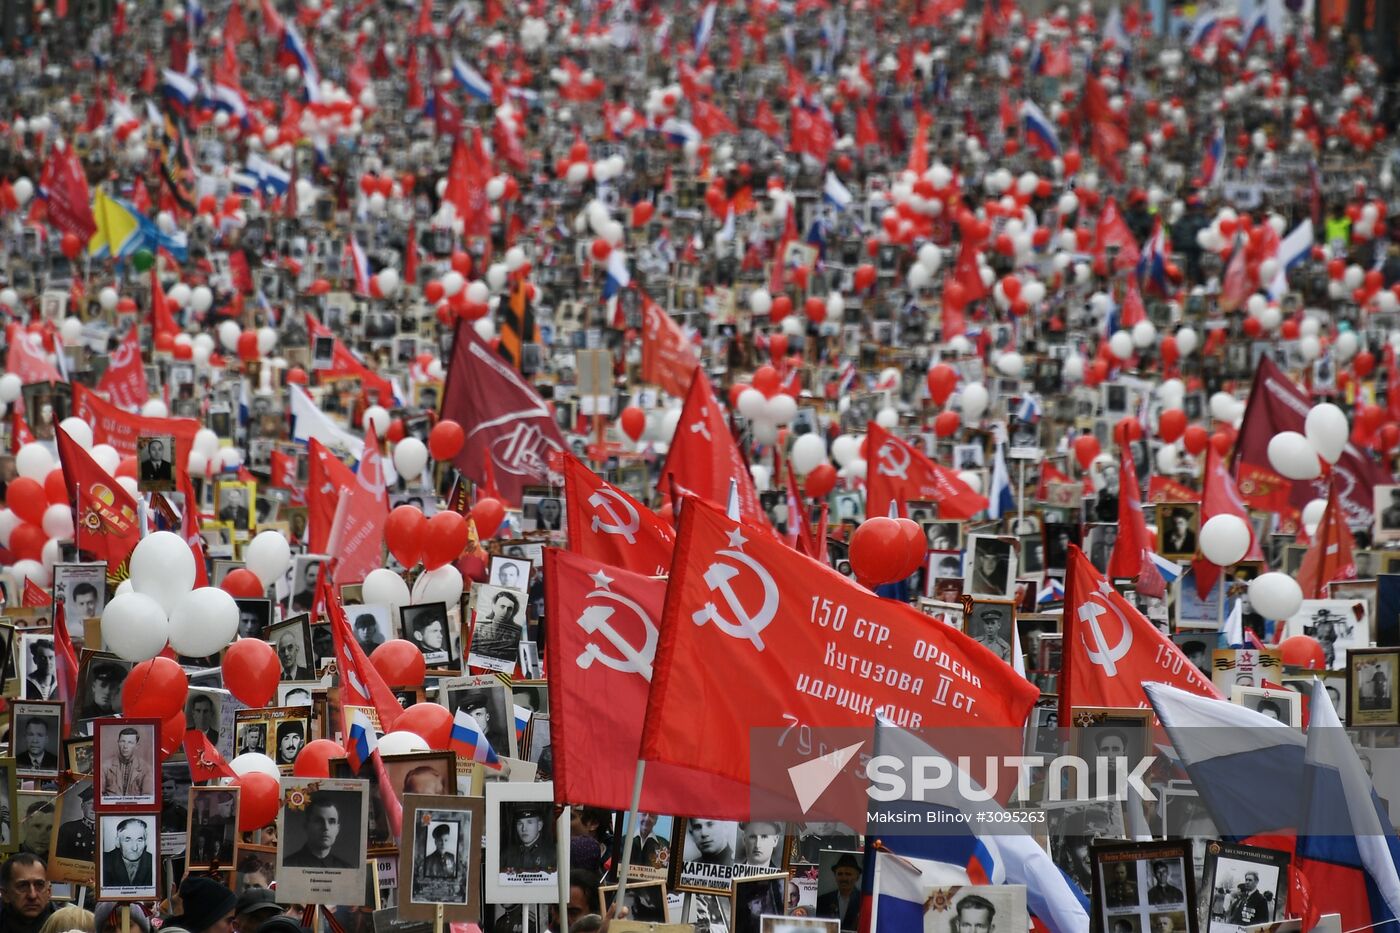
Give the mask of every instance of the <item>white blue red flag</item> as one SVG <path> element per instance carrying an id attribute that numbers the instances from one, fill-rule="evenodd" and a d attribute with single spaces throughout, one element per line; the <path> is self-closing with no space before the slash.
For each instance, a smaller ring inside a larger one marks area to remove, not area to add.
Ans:
<path id="1" fill-rule="evenodd" d="M 465 759 L 498 769 L 502 766 L 499 757 L 471 714 L 466 709 L 459 709 L 455 715 L 450 737 L 450 749 Z"/>

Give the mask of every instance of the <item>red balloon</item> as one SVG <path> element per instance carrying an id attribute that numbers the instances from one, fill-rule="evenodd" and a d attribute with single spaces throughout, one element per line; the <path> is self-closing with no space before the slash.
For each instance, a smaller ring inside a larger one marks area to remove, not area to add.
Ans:
<path id="1" fill-rule="evenodd" d="M 280 781 L 261 771 L 247 773 L 234 779 L 232 785 L 240 788 L 238 828 L 240 832 L 250 832 L 263 828 L 276 820 L 280 801 Z M 342 757 L 344 753 L 343 747 L 340 751 Z"/>
<path id="2" fill-rule="evenodd" d="M 736 381 L 729 386 L 728 393 L 729 408 L 737 408 L 739 395 L 751 386 L 746 383 Z"/>
<path id="3" fill-rule="evenodd" d="M 41 527 L 29 522 L 23 522 L 12 530 L 10 540 L 10 550 L 18 559 L 42 560 L 43 547 L 47 543 L 48 537 Z"/>
<path id="4" fill-rule="evenodd" d="M 1209 439 L 1209 433 L 1205 428 L 1199 425 L 1192 425 L 1187 427 L 1183 435 L 1184 446 L 1191 455 L 1198 455 L 1204 451 Z"/>
<path id="5" fill-rule="evenodd" d="M 453 713 L 440 703 L 422 702 L 405 708 L 394 723 L 394 731 L 407 731 L 418 735 L 434 750 L 444 751 L 448 749 L 453 722 Z"/>
<path id="6" fill-rule="evenodd" d="M 385 541 L 390 552 L 403 567 L 411 568 L 422 558 L 427 520 L 420 508 L 408 505 L 400 505 L 391 511 L 385 527 Z"/>
<path id="7" fill-rule="evenodd" d="M 62 253 L 70 260 L 76 259 L 82 248 L 82 243 L 78 235 L 71 233 L 63 233 L 60 244 Z"/>
<path id="8" fill-rule="evenodd" d="M 1134 416 L 1126 416 L 1116 423 L 1114 429 L 1114 440 L 1121 447 L 1126 447 L 1128 443 L 1140 439 L 1143 434 L 1142 424 Z"/>
<path id="9" fill-rule="evenodd" d="M 476 527 L 478 537 L 483 540 L 491 538 L 499 528 L 505 517 L 505 510 L 503 504 L 498 500 L 489 497 L 481 499 L 471 507 L 471 517 Z"/>
<path id="10" fill-rule="evenodd" d="M 875 284 L 877 272 L 875 266 L 869 263 L 864 263 L 857 266 L 853 276 L 854 289 L 858 292 L 864 292 Z"/>
<path id="11" fill-rule="evenodd" d="M 931 398 L 936 405 L 942 406 L 948 400 L 955 388 L 958 380 L 958 374 L 954 369 L 946 364 L 940 363 L 930 369 L 927 376 L 927 382 Z"/>
<path id="12" fill-rule="evenodd" d="M 590 252 L 594 260 L 601 263 L 606 261 L 612 250 L 611 244 L 606 240 L 602 238 L 595 238 L 590 245 Z"/>
<path id="13" fill-rule="evenodd" d="M 385 439 L 392 443 L 396 443 L 401 440 L 406 436 L 406 429 L 405 424 L 402 418 L 395 418 L 391 422 L 385 434 Z"/>
<path id="14" fill-rule="evenodd" d="M 286 378 L 288 383 L 300 385 L 306 385 L 308 381 L 307 373 L 300 367 L 294 367 L 288 371 Z"/>
<path id="15" fill-rule="evenodd" d="M 808 297 L 805 301 L 803 307 L 804 313 L 808 320 L 813 323 L 821 323 L 826 319 L 827 313 L 827 308 L 826 303 L 821 297 Z"/>
<path id="16" fill-rule="evenodd" d="M 444 287 L 440 281 L 435 280 L 426 284 L 423 291 L 424 297 L 429 303 L 435 304 L 443 298 L 445 293 Z"/>
<path id="17" fill-rule="evenodd" d="M 247 361 L 255 361 L 260 357 L 256 331 L 244 331 L 239 334 L 237 345 L 237 354 L 240 360 Z"/>
<path id="18" fill-rule="evenodd" d="M 949 411 L 943 411 L 934 420 L 934 429 L 937 436 L 945 438 L 956 434 L 961 424 L 961 418 L 957 412 Z"/>
<path id="19" fill-rule="evenodd" d="M 903 568 L 906 546 L 903 530 L 897 520 L 882 516 L 875 516 L 861 523 L 852 536 L 848 553 L 851 565 L 862 585 L 871 586 L 892 582 L 901 578 L 896 576 Z"/>
<path id="20" fill-rule="evenodd" d="M 833 490 L 837 479 L 837 472 L 834 466 L 829 463 L 822 463 L 812 469 L 807 475 L 804 482 L 806 494 L 812 498 L 824 498 Z"/>
<path id="21" fill-rule="evenodd" d="M 303 746 L 293 765 L 293 776 L 309 778 L 329 778 L 329 764 L 331 759 L 345 756 L 347 750 L 340 744 L 328 739 L 316 739 Z"/>
<path id="22" fill-rule="evenodd" d="M 904 561 L 901 569 L 903 571 L 897 579 L 906 579 L 922 565 L 927 555 L 927 538 L 921 526 L 917 523 L 907 518 L 898 518 L 897 521 L 903 536 Z"/>
<path id="23" fill-rule="evenodd" d="M 636 406 L 627 406 L 620 414 L 619 422 L 624 434 L 634 442 L 639 440 L 646 428 L 646 417 L 642 409 Z"/>
<path id="24" fill-rule="evenodd" d="M 1092 435 L 1082 435 L 1074 439 L 1072 445 L 1077 462 L 1083 470 L 1088 470 L 1094 459 L 1101 453 L 1101 447 L 1097 438 Z"/>
<path id="25" fill-rule="evenodd" d="M 780 378 L 776 369 L 769 365 L 763 365 L 756 369 L 751 380 L 753 388 L 757 389 L 767 398 L 772 398 L 780 389 Z"/>
<path id="26" fill-rule="evenodd" d="M 266 706 L 275 694 L 280 677 L 281 667 L 275 651 L 268 642 L 253 638 L 239 638 L 232 643 L 225 652 L 221 665 L 224 681 L 231 693 L 248 707 L 259 708 Z"/>
<path id="27" fill-rule="evenodd" d="M 1369 351 L 1362 351 L 1356 355 L 1353 361 L 1353 369 L 1358 377 L 1364 379 L 1374 370 L 1375 364 L 1375 356 Z"/>
<path id="28" fill-rule="evenodd" d="M 1377 449 L 1383 453 L 1387 453 L 1393 450 L 1400 442 L 1400 427 L 1392 422 L 1383 425 L 1378 433 Z"/>
<path id="29" fill-rule="evenodd" d="M 219 587 L 236 598 L 263 598 L 266 594 L 266 589 L 259 578 L 251 571 L 244 568 L 237 568 L 226 575 Z"/>
<path id="30" fill-rule="evenodd" d="M 1233 439 L 1229 434 L 1222 431 L 1217 431 L 1210 436 L 1209 442 L 1218 455 L 1223 456 L 1227 455 L 1233 443 Z"/>
<path id="31" fill-rule="evenodd" d="M 1379 428 L 1384 419 L 1384 411 L 1376 404 L 1365 404 L 1357 416 L 1357 422 L 1364 434 L 1370 434 Z"/>
<path id="32" fill-rule="evenodd" d="M 775 333 L 769 339 L 769 347 L 770 359 L 779 360 L 786 356 L 789 344 L 787 336 L 781 333 Z"/>
<path id="33" fill-rule="evenodd" d="M 43 515 L 48 505 L 48 498 L 42 485 L 34 479 L 22 476 L 11 480 L 6 490 L 6 501 L 12 511 L 23 521 L 42 526 Z"/>
<path id="34" fill-rule="evenodd" d="M 445 462 L 455 457 L 463 447 L 465 438 L 464 431 L 457 422 L 449 419 L 438 422 L 431 431 L 429 437 L 429 447 L 431 455 L 435 460 Z"/>
<path id="35" fill-rule="evenodd" d="M 1325 651 L 1319 642 L 1311 636 L 1303 635 L 1296 635 L 1283 640 L 1279 645 L 1281 659 L 1284 665 L 1288 667 L 1316 670 L 1325 669 Z"/>
<path id="36" fill-rule="evenodd" d="M 634 227 L 641 227 L 646 225 L 653 215 L 655 209 L 653 204 L 647 200 L 634 205 L 632 211 L 632 222 Z"/>
<path id="37" fill-rule="evenodd" d="M 188 690 L 188 677 L 178 663 L 168 657 L 158 656 L 134 666 L 122 684 L 122 714 L 129 718 L 153 718 L 165 721 L 182 711 Z"/>
<path id="38" fill-rule="evenodd" d="M 172 716 L 162 722 L 160 744 L 160 761 L 163 762 L 183 746 L 183 742 L 187 729 L 186 718 L 183 710 L 179 710 Z"/>
<path id="39" fill-rule="evenodd" d="M 792 301 L 790 297 L 785 294 L 781 294 L 774 297 L 770 311 L 770 321 L 776 323 L 792 313 Z"/>
<path id="40" fill-rule="evenodd" d="M 1168 443 L 1173 443 L 1181 438 L 1186 429 L 1188 421 L 1185 412 L 1180 409 L 1169 409 L 1162 412 L 1159 417 L 1158 428 L 1161 439 Z"/>
<path id="41" fill-rule="evenodd" d="M 425 569 L 434 570 L 457 559 L 466 547 L 469 539 L 469 532 L 465 518 L 455 511 L 445 510 L 436 514 L 428 520 L 422 536 L 423 560 Z"/>
<path id="42" fill-rule="evenodd" d="M 400 687 L 422 685 L 426 667 L 423 653 L 410 641 L 400 638 L 386 641 L 375 648 L 369 656 L 371 662 L 384 678 L 387 684 L 392 687 Z"/>
<path id="43" fill-rule="evenodd" d="M 61 504 L 68 503 L 68 494 L 63 472 L 61 468 L 54 468 L 46 477 L 44 483 L 44 491 L 49 504 Z"/>

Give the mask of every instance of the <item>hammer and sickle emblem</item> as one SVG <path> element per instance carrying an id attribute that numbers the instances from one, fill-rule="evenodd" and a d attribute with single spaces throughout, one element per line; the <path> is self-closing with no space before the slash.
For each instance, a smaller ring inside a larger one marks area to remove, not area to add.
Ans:
<path id="1" fill-rule="evenodd" d="M 598 589 L 589 594 L 589 598 L 609 599 L 631 611 L 645 628 L 645 642 L 639 649 L 613 626 L 611 620 L 617 610 L 612 606 L 590 603 L 575 622 L 588 633 L 601 635 L 618 653 L 620 657 L 608 653 L 599 645 L 591 641 L 586 643 L 576 662 L 581 669 L 588 669 L 596 661 L 615 671 L 641 674 L 649 683 L 652 679 L 652 667 L 658 640 L 658 629 L 644 610 L 634 600 L 605 589 Z"/>
<path id="2" fill-rule="evenodd" d="M 691 433 L 700 433 L 708 442 L 713 440 L 709 430 L 708 425 L 704 419 L 708 418 L 708 407 L 702 407 L 700 414 L 700 419 L 690 425 L 690 429 Z"/>
<path id="3" fill-rule="evenodd" d="M 1078 612 L 1079 620 L 1087 624 L 1093 637 L 1093 646 L 1080 634 L 1088 650 L 1088 657 L 1091 662 L 1103 668 L 1109 677 L 1117 677 L 1116 663 L 1125 657 L 1132 645 L 1133 638 L 1131 628 L 1122 614 L 1098 601 L 1093 596 L 1090 600 L 1080 606 Z M 1123 634 L 1118 643 L 1110 647 L 1097 617 L 1110 611 L 1117 615 L 1122 625 Z"/>
<path id="4" fill-rule="evenodd" d="M 907 473 L 911 458 L 908 450 L 896 444 L 887 442 L 879 449 L 877 469 L 881 475 L 907 480 Z"/>
<path id="5" fill-rule="evenodd" d="M 760 652 L 765 649 L 760 633 L 772 622 L 778 607 L 778 596 L 775 581 L 764 567 L 742 551 L 725 549 L 717 551 L 716 556 L 727 557 L 739 562 L 754 572 L 762 583 L 763 601 L 758 611 L 751 614 L 731 585 L 731 581 L 744 571 L 731 564 L 717 562 L 710 565 L 702 576 L 710 590 L 720 593 L 735 621 L 731 621 L 712 601 L 692 614 L 692 620 L 699 626 L 711 621 L 728 636 L 750 640 Z"/>
<path id="6" fill-rule="evenodd" d="M 596 511 L 592 518 L 592 530 L 596 532 L 600 531 L 610 535 L 622 535 L 629 544 L 636 544 L 636 534 L 639 529 L 640 517 L 635 507 L 614 490 L 605 487 L 600 489 L 589 497 L 588 502 Z M 621 506 L 627 515 L 626 520 L 621 516 L 614 503 Z M 608 521 L 604 520 L 604 513 Z"/>

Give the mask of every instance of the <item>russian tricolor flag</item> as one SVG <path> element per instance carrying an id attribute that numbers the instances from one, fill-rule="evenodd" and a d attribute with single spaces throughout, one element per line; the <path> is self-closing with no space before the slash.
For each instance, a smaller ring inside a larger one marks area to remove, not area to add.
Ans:
<path id="1" fill-rule="evenodd" d="M 1210 43 L 1216 41 L 1219 35 L 1221 27 L 1221 20 L 1218 14 L 1212 11 L 1205 11 L 1197 16 L 1188 39 L 1188 46 L 1192 51 L 1203 50 Z"/>
<path id="2" fill-rule="evenodd" d="M 245 166 L 246 172 L 255 179 L 259 188 L 270 195 L 275 196 L 286 194 L 290 187 L 291 179 L 290 173 L 274 163 L 254 153 L 249 153 Z"/>
<path id="3" fill-rule="evenodd" d="M 357 710 L 353 714 L 350 728 L 346 743 L 347 758 L 354 773 L 358 773 L 363 766 L 377 749 L 377 735 L 372 725 L 363 712 Z"/>
<path id="4" fill-rule="evenodd" d="M 1223 179 L 1225 139 L 1223 125 L 1217 125 L 1210 142 L 1206 148 L 1200 173 L 1202 185 L 1209 188 L 1218 186 Z"/>
<path id="5" fill-rule="evenodd" d="M 834 172 L 827 171 L 823 192 L 823 200 L 840 211 L 844 212 L 854 200 L 851 193 Z"/>
<path id="6" fill-rule="evenodd" d="M 532 711 L 525 707 L 518 705 L 514 705 L 514 722 L 518 744 L 523 743 L 525 732 L 532 716 Z"/>
<path id="7" fill-rule="evenodd" d="M 474 98 L 485 103 L 493 103 L 493 96 L 491 83 L 476 69 L 454 54 L 452 65 L 452 75 L 461 88 Z"/>
<path id="8" fill-rule="evenodd" d="M 370 276 L 368 262 L 365 252 L 352 235 L 347 242 L 346 251 L 354 273 L 355 289 L 357 294 L 366 296 L 370 295 Z"/>
<path id="9" fill-rule="evenodd" d="M 216 110 L 224 110 L 240 121 L 246 121 L 248 113 L 246 99 L 240 90 L 227 84 L 215 83 L 212 87 L 210 100 Z"/>
<path id="10" fill-rule="evenodd" d="M 674 118 L 667 118 L 661 126 L 661 131 L 671 142 L 682 145 L 692 141 L 699 143 L 703 138 L 699 130 L 691 123 Z"/>
<path id="11" fill-rule="evenodd" d="M 1140 256 L 1137 270 L 1140 286 L 1149 292 L 1161 296 L 1168 294 L 1170 287 L 1166 272 L 1167 259 L 1166 240 L 1159 215 L 1154 224 L 1154 228 Z"/>
<path id="12" fill-rule="evenodd" d="M 476 721 L 471 714 L 464 709 L 459 709 L 455 715 L 450 736 L 450 749 L 468 760 L 496 768 L 500 768 L 500 760 L 486 736 L 478 729 Z"/>
<path id="13" fill-rule="evenodd" d="M 170 70 L 166 68 L 163 73 L 162 89 L 165 95 L 188 107 L 196 101 L 199 95 L 198 84 L 188 75 Z"/>
<path id="14" fill-rule="evenodd" d="M 615 247 L 609 254 L 607 258 L 603 296 L 606 301 L 630 285 L 630 272 L 627 267 L 626 254 L 621 250 Z"/>
<path id="15" fill-rule="evenodd" d="M 287 22 L 284 29 L 283 42 L 285 48 L 297 61 L 301 69 L 308 102 L 321 102 L 319 70 L 303 40 L 293 24 Z"/>
<path id="16" fill-rule="evenodd" d="M 717 2 L 712 0 L 704 8 L 697 22 L 694 39 L 694 53 L 697 59 L 703 54 L 713 30 L 717 9 Z"/>
<path id="17" fill-rule="evenodd" d="M 1042 157 L 1049 159 L 1061 154 L 1061 146 L 1052 123 L 1035 103 L 1027 99 L 1022 101 L 1021 112 L 1024 128 L 1031 143 Z"/>

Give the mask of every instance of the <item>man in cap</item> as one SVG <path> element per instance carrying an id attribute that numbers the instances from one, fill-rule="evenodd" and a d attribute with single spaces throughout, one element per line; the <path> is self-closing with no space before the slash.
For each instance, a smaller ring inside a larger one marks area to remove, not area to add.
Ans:
<path id="1" fill-rule="evenodd" d="M 522 872 L 549 872 L 555 870 L 556 860 L 552 846 L 547 845 L 545 826 L 547 818 L 544 805 L 533 803 L 522 803 L 515 806 L 512 820 L 513 834 L 512 839 L 505 849 L 502 865 L 503 870 Z"/>
<path id="2" fill-rule="evenodd" d="M 85 719 L 114 716 L 120 712 L 119 704 L 120 688 L 125 676 L 125 671 L 119 666 L 110 662 L 94 664 L 90 679 L 88 696 L 79 719 Z"/>
<path id="3" fill-rule="evenodd" d="M 266 921 L 283 914 L 283 908 L 276 903 L 274 892 L 266 887 L 251 887 L 246 889 L 238 896 L 234 911 L 234 923 L 239 931 L 256 931 Z"/>
<path id="4" fill-rule="evenodd" d="M 819 896 L 816 903 L 815 917 L 840 919 L 840 928 L 844 931 L 858 929 L 860 909 L 863 894 L 857 885 L 864 870 L 852 853 L 843 853 L 831 868 L 836 882 L 836 890 Z"/>
<path id="5" fill-rule="evenodd" d="M 982 626 L 980 634 L 974 636 L 974 640 L 990 650 L 1004 661 L 1010 661 L 1011 644 L 1001 636 L 1000 628 L 1003 617 L 1002 611 L 994 607 L 983 607 L 978 610 L 978 617 Z"/>
<path id="6" fill-rule="evenodd" d="M 54 855 L 59 858 L 88 862 L 93 862 L 96 842 L 94 792 L 90 782 L 78 794 L 82 812 L 82 819 L 65 822 L 59 828 Z"/>
<path id="7" fill-rule="evenodd" d="M 448 850 L 451 827 L 443 822 L 432 828 L 431 836 L 435 850 L 424 858 L 422 864 L 422 876 L 429 878 L 454 878 L 457 873 L 456 855 Z"/>
<path id="8" fill-rule="evenodd" d="M 378 630 L 378 623 L 374 616 L 368 613 L 360 613 L 356 618 L 354 629 L 354 635 L 357 642 L 367 655 L 384 642 Z"/>

